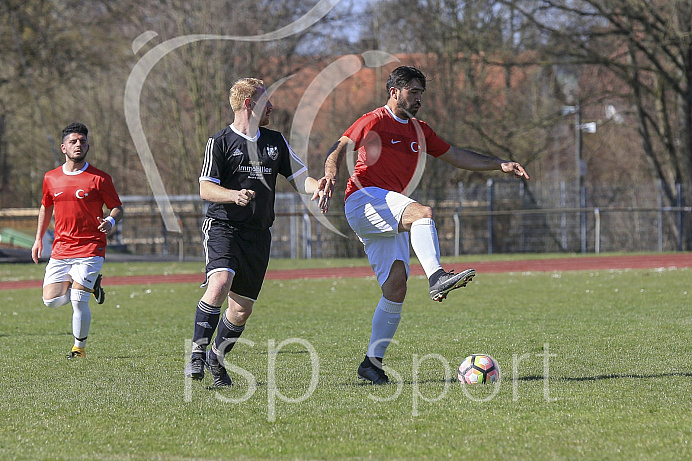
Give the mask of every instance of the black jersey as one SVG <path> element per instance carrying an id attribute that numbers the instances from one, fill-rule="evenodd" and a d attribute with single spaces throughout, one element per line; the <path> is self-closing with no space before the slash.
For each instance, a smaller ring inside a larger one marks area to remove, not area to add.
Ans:
<path id="1" fill-rule="evenodd" d="M 210 203 L 206 217 L 227 221 L 235 227 L 250 229 L 268 229 L 274 221 L 275 188 L 277 175 L 281 174 L 290 181 L 308 170 L 305 165 L 291 149 L 283 135 L 276 131 L 260 127 L 255 138 L 249 138 L 230 125 L 209 138 L 206 147 L 199 181 L 211 181 L 225 188 L 235 190 L 250 189 L 256 192 L 255 198 L 244 207 L 233 204 Z"/>

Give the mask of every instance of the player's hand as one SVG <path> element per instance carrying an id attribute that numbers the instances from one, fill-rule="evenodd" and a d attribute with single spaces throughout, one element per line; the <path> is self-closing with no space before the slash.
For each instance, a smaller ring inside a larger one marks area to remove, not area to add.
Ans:
<path id="1" fill-rule="evenodd" d="M 314 192 L 313 192 L 310 200 L 313 201 L 317 200 L 321 201 L 323 196 L 324 196 L 324 192 L 323 190 L 315 189 Z"/>
<path id="2" fill-rule="evenodd" d="M 530 179 L 529 176 L 523 167 L 519 163 L 515 162 L 506 162 L 501 164 L 501 170 L 505 173 L 510 173 L 514 174 L 517 178 L 521 178 Z"/>
<path id="3" fill-rule="evenodd" d="M 103 217 L 97 216 L 97 218 L 99 222 L 98 230 L 104 233 L 109 234 L 113 227 L 113 226 L 110 222 L 110 221 L 104 219 Z"/>
<path id="4" fill-rule="evenodd" d="M 43 249 L 42 240 L 40 239 L 36 239 L 31 249 L 32 259 L 37 265 L 39 263 L 39 259 L 41 254 L 42 254 Z"/>
<path id="5" fill-rule="evenodd" d="M 327 213 L 328 211 L 331 198 L 336 187 L 336 179 L 328 176 L 323 176 L 318 182 L 319 200 L 318 204 L 322 213 Z"/>
<path id="6" fill-rule="evenodd" d="M 239 191 L 233 191 L 236 192 L 235 196 L 232 201 L 239 206 L 247 206 L 250 201 L 256 196 L 255 191 L 247 189 L 242 189 Z"/>

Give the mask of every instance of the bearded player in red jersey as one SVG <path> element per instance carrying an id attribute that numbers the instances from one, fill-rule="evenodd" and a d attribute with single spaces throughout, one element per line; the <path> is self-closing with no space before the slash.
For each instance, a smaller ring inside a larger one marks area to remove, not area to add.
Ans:
<path id="1" fill-rule="evenodd" d="M 452 146 L 439 137 L 425 122 L 415 119 L 426 85 L 426 78 L 420 70 L 410 66 L 401 66 L 392 71 L 386 85 L 388 100 L 386 105 L 362 116 L 349 128 L 332 148 L 325 162 L 325 176 L 319 180 L 320 206 L 323 212 L 327 212 L 343 158 L 347 152 L 357 150 L 357 158 L 354 170 L 346 186 L 345 213 L 350 226 L 364 244 L 364 248 L 382 291 L 382 296 L 373 315 L 370 343 L 364 360 L 358 368 L 358 378 L 377 384 L 387 384 L 389 379 L 382 369 L 382 360 L 399 324 L 409 276 L 409 240 L 429 280 L 429 295 L 435 301 L 443 301 L 450 291 L 465 286 L 476 274 L 472 268 L 459 273 L 447 272 L 441 266 L 438 240 L 432 209 L 417 202 L 407 196 L 411 192 L 422 172 L 421 156 L 426 154 L 444 161 L 456 168 L 476 171 L 497 170 L 527 179 L 528 175 L 519 163 L 503 160 Z"/>
<path id="2" fill-rule="evenodd" d="M 63 165 L 46 173 L 44 177 L 42 202 L 39 212 L 36 237 L 32 250 L 32 259 L 37 264 L 43 251 L 42 240 L 55 213 L 55 236 L 50 259 L 47 265 L 43 285 L 43 301 L 46 306 L 56 308 L 71 302 L 73 309 L 72 325 L 75 341 L 68 358 L 85 358 L 85 347 L 91 321 L 89 299 L 93 293 L 99 305 L 105 301 L 105 293 L 102 288 L 100 271 L 104 261 L 108 234 L 123 215 L 122 204 L 109 175 L 90 165 L 86 160 L 89 148 L 87 127 L 80 123 L 72 123 L 63 130 L 61 149 L 66 159 Z M 104 220 L 103 213 L 104 204 L 111 212 Z"/>

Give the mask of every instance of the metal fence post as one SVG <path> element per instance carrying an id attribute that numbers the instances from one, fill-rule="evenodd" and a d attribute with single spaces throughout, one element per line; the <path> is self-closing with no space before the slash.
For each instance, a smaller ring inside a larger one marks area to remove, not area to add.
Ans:
<path id="1" fill-rule="evenodd" d="M 305 252 L 305 259 L 311 259 L 311 248 L 312 232 L 310 218 L 308 213 L 303 213 L 304 230 Z"/>
<path id="2" fill-rule="evenodd" d="M 581 249 L 581 253 L 586 253 L 587 249 L 587 235 L 586 212 L 586 191 L 585 186 L 581 185 L 580 188 L 580 217 Z"/>
<path id="3" fill-rule="evenodd" d="M 162 217 L 161 221 L 161 225 L 164 242 L 163 243 L 163 255 L 167 256 L 168 254 L 168 233 L 166 227 L 165 221 Z"/>
<path id="4" fill-rule="evenodd" d="M 600 253 L 600 231 L 601 227 L 600 212 L 599 208 L 594 208 L 595 230 L 595 237 L 594 235 L 595 243 L 595 252 L 596 254 Z"/>
<path id="5" fill-rule="evenodd" d="M 677 214 L 678 236 L 678 246 L 677 251 L 682 251 L 683 229 L 683 220 L 682 197 L 682 192 L 681 183 L 676 184 L 677 201 Z"/>
<path id="6" fill-rule="evenodd" d="M 459 243 L 461 235 L 460 228 L 460 222 L 459 213 L 455 212 L 453 216 L 454 224 L 454 256 L 458 258 L 459 254 L 460 247 Z"/>
<path id="7" fill-rule="evenodd" d="M 568 246 L 567 237 L 567 219 L 565 213 L 561 213 L 561 222 L 560 220 L 561 236 L 562 250 L 566 251 Z M 565 182 L 561 180 L 560 185 L 560 207 L 564 209 L 566 208 L 566 191 Z"/>
<path id="8" fill-rule="evenodd" d="M 461 222 L 459 214 L 463 211 L 464 189 L 463 182 L 459 181 L 457 185 L 458 199 L 458 203 L 456 215 L 459 220 L 459 234 L 457 238 L 455 238 L 455 256 L 458 256 L 463 250 L 461 227 Z M 455 224 L 456 227 L 456 221 Z"/>
<path id="9" fill-rule="evenodd" d="M 658 206 L 659 210 L 658 217 L 658 242 L 657 240 L 658 247 L 658 251 L 662 253 L 663 243 L 663 217 L 664 219 L 663 212 L 663 185 L 662 180 L 659 179 L 658 198 Z"/>
<path id="10" fill-rule="evenodd" d="M 493 179 L 487 179 L 487 188 L 488 208 L 489 212 L 488 219 L 488 254 L 493 254 L 493 216 L 492 212 L 493 210 L 494 188 L 494 183 Z"/>
<path id="11" fill-rule="evenodd" d="M 291 215 L 289 219 L 290 223 L 290 251 L 291 259 L 296 259 L 297 257 L 296 221 L 295 215 L 296 211 L 295 200 L 295 196 L 291 194 Z"/>
<path id="12" fill-rule="evenodd" d="M 316 256 L 317 258 L 321 258 L 323 257 L 322 246 L 322 233 L 320 224 L 319 220 L 315 220 L 315 232 L 316 248 L 317 252 Z"/>

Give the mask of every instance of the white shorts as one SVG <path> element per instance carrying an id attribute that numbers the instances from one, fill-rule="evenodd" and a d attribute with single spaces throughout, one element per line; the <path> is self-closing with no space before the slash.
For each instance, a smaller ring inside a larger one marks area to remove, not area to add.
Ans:
<path id="1" fill-rule="evenodd" d="M 43 285 L 44 287 L 50 284 L 68 281 L 73 281 L 89 289 L 93 289 L 94 284 L 104 262 L 104 258 L 100 256 L 93 256 L 84 258 L 54 259 L 50 259 L 47 265 Z"/>
<path id="2" fill-rule="evenodd" d="M 402 194 L 374 187 L 366 187 L 356 191 L 349 196 L 345 203 L 345 212 L 348 223 L 364 245 L 364 250 L 381 286 L 387 279 L 393 263 L 398 260 L 402 261 L 406 268 L 407 278 L 410 272 L 409 263 L 410 255 L 409 232 L 399 233 L 398 228 L 405 208 L 416 201 Z"/>

